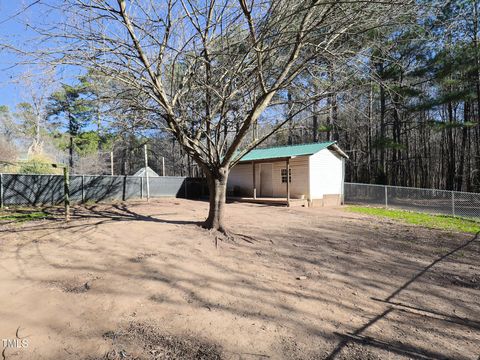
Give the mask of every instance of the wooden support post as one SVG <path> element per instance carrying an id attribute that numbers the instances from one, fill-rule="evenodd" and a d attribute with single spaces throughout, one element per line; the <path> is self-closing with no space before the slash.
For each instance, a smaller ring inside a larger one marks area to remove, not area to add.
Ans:
<path id="1" fill-rule="evenodd" d="M 290 158 L 287 158 L 286 163 L 286 173 L 287 177 L 286 182 L 287 200 L 287 207 L 290 207 Z"/>
<path id="2" fill-rule="evenodd" d="M 122 195 L 122 201 L 126 201 L 126 197 L 127 195 L 126 191 L 127 185 L 127 175 L 124 175 L 123 178 Z"/>
<path id="3" fill-rule="evenodd" d="M 85 184 L 85 177 L 86 176 L 82 175 L 81 180 L 81 199 L 82 205 L 85 201 L 85 188 L 84 190 Z"/>
<path id="4" fill-rule="evenodd" d="M 69 170 L 68 166 L 63 167 L 64 183 L 64 198 L 65 216 L 65 220 L 68 221 L 70 220 L 70 197 L 69 174 Z"/>
<path id="5" fill-rule="evenodd" d="M 3 209 L 4 207 L 4 187 L 3 174 L 0 174 L 0 208 Z"/>
<path id="6" fill-rule="evenodd" d="M 148 163 L 147 144 L 144 144 L 145 171 L 146 189 L 146 193 L 147 203 L 150 199 L 150 193 L 149 182 Z"/>
<path id="7" fill-rule="evenodd" d="M 253 199 L 256 199 L 257 195 L 256 182 L 256 177 L 255 162 L 252 162 L 253 178 Z"/>
<path id="8" fill-rule="evenodd" d="M 110 162 L 111 174 L 113 177 L 114 173 L 114 168 L 113 155 L 113 151 L 111 151 L 110 154 Z"/>

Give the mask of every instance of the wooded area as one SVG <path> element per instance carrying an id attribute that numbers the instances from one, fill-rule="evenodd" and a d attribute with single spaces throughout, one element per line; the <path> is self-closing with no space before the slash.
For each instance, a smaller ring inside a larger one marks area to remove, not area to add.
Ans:
<path id="1" fill-rule="evenodd" d="M 48 69 L 69 65 L 84 69 L 83 74 L 67 84 L 53 81 L 39 94 L 38 76 L 35 96 L 19 105 L 13 116 L 3 107 L 4 154 L 22 153 L 20 142 L 14 138 L 28 139 L 28 154 L 63 156 L 75 172 L 110 173 L 109 153 L 114 152 L 114 173 L 131 174 L 141 167 L 143 143 L 149 143 L 153 168 L 159 173 L 161 157 L 165 157 L 169 175 L 206 175 L 216 202 L 222 203 L 228 171 L 241 156 L 256 146 L 295 144 L 335 139 L 351 158 L 347 163 L 347 181 L 480 192 L 480 59 L 478 39 L 478 4 L 477 0 L 431 1 L 341 1 L 324 3 L 320 1 L 224 1 L 110 2 L 69 0 L 57 6 L 41 1 L 36 4 L 43 20 L 28 25 L 45 40 L 41 48 L 22 52 L 31 62 Z"/>
<path id="2" fill-rule="evenodd" d="M 322 104 L 313 109 L 310 120 L 292 123 L 283 135 L 278 135 L 273 142 L 294 143 L 322 140 L 337 140 L 342 148 L 346 150 L 351 158 L 347 165 L 347 181 L 466 191 L 480 191 L 480 87 L 478 29 L 478 1 L 426 1 L 423 10 L 418 12 L 415 23 L 403 25 L 394 30 L 375 34 L 376 40 L 367 69 L 369 77 L 361 73 L 346 79 L 337 74 L 331 77 L 332 92 Z"/>

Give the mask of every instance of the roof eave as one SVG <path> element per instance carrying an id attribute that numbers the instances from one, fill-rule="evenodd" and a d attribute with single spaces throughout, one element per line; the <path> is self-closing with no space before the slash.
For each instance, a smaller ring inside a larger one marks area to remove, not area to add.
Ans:
<path id="1" fill-rule="evenodd" d="M 335 143 L 331 145 L 327 147 L 327 148 L 336 152 L 341 156 L 347 159 L 349 159 L 349 157 L 346 153 L 341 150 L 339 146 Z"/>
<path id="2" fill-rule="evenodd" d="M 266 162 L 282 161 L 286 161 L 288 159 L 292 159 L 298 157 L 305 156 L 309 156 L 313 154 L 303 154 L 301 155 L 295 155 L 282 157 L 268 158 L 257 159 L 249 160 L 242 160 L 237 163 L 239 164 L 243 164 L 255 162 L 257 163 Z"/>

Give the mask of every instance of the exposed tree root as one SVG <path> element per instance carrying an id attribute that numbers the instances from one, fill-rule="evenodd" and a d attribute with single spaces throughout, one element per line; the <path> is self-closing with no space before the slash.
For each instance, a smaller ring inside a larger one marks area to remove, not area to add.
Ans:
<path id="1" fill-rule="evenodd" d="M 218 240 L 226 242 L 235 242 L 235 238 L 230 232 L 223 228 L 219 228 L 221 229 L 209 229 L 210 234 L 211 234 L 216 237 L 215 238 L 215 243 L 217 247 L 218 241 Z"/>
<path id="2" fill-rule="evenodd" d="M 247 235 L 239 233 L 232 233 L 232 235 L 238 237 L 244 241 L 249 243 L 252 244 L 258 240 L 253 237 L 248 235 Z"/>
<path id="3" fill-rule="evenodd" d="M 252 244 L 258 240 L 246 234 L 236 233 L 232 232 L 226 229 L 222 226 L 218 228 L 212 227 L 210 223 L 207 219 L 201 226 L 209 231 L 215 238 L 215 246 L 218 247 L 218 240 L 228 242 L 235 242 L 239 239 L 251 244 Z"/>
<path id="4" fill-rule="evenodd" d="M 243 234 L 231 232 L 224 229 L 219 229 L 221 230 L 211 230 L 209 231 L 213 234 L 215 231 L 215 242 L 216 248 L 218 245 L 218 240 L 228 242 L 235 243 L 239 240 L 244 241 L 250 244 L 253 244 L 256 240 L 256 239 L 250 236 Z"/>

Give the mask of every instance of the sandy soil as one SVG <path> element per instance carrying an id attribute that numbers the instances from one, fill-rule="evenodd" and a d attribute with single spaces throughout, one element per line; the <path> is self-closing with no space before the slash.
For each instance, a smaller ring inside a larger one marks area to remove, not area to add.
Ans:
<path id="1" fill-rule="evenodd" d="M 347 212 L 341 209 L 313 209 L 272 207 L 249 204 L 228 204 L 227 221 L 237 240 L 233 243 L 219 240 L 215 247 L 215 236 L 197 226 L 208 210 L 205 202 L 172 199 L 78 208 L 72 222 L 48 221 L 2 226 L 0 236 L 0 339 L 18 339 L 3 350 L 3 359 L 392 359 L 477 359 L 480 354 L 480 240 L 468 235 L 429 230 Z M 28 347 L 22 347 L 21 339 L 28 340 Z"/>

